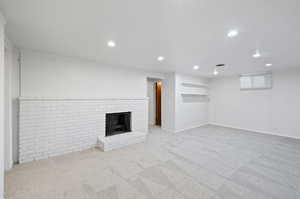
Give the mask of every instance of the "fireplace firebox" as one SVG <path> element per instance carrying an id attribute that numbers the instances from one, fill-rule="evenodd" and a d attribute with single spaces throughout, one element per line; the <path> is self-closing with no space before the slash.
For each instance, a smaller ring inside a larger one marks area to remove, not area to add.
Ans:
<path id="1" fill-rule="evenodd" d="M 111 136 L 124 133 L 131 132 L 131 112 L 120 112 L 118 113 L 107 113 L 106 116 L 106 132 L 105 136 Z"/>

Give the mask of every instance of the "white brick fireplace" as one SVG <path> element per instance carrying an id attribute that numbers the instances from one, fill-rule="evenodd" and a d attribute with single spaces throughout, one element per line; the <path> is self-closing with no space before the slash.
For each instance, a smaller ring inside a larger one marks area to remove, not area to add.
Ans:
<path id="1" fill-rule="evenodd" d="M 20 163 L 46 158 L 72 152 L 79 151 L 96 146 L 97 140 L 105 137 L 105 117 L 106 113 L 121 112 L 131 112 L 132 132 L 148 133 L 148 98 L 128 99 L 53 99 L 31 98 L 20 98 L 20 127 L 19 150 L 19 159 Z M 126 136 L 125 133 L 122 137 Z"/>

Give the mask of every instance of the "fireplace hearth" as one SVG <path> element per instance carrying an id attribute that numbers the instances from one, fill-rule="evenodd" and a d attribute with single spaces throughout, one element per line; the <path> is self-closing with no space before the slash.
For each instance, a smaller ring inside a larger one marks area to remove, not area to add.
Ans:
<path id="1" fill-rule="evenodd" d="M 111 136 L 124 133 L 131 132 L 131 112 L 120 112 L 116 113 L 106 113 L 106 129 L 105 136 Z"/>

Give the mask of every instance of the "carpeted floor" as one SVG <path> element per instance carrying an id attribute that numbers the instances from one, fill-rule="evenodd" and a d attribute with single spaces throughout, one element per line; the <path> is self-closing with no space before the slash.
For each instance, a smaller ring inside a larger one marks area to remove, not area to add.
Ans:
<path id="1" fill-rule="evenodd" d="M 11 171 L 6 173 L 6 199 L 150 199 L 296 199 L 300 198 L 300 140 L 291 139 L 214 126 L 207 126 L 175 134 L 166 133 L 158 128 L 152 128 L 145 143 L 138 144 L 105 153 L 94 149 L 15 166 Z"/>

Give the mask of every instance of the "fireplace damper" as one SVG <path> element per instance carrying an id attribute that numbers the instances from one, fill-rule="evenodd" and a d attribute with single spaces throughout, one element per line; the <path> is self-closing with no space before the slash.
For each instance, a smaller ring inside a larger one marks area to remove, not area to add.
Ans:
<path id="1" fill-rule="evenodd" d="M 104 136 L 111 136 L 124 133 L 131 132 L 131 112 L 120 112 L 118 113 L 107 113 L 106 116 L 106 135 Z"/>

